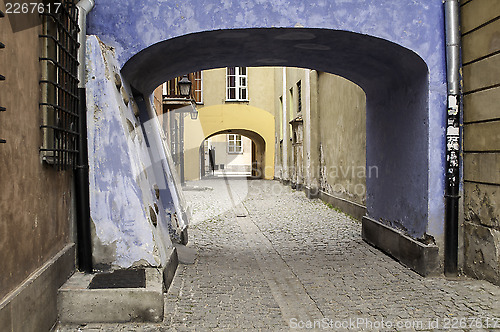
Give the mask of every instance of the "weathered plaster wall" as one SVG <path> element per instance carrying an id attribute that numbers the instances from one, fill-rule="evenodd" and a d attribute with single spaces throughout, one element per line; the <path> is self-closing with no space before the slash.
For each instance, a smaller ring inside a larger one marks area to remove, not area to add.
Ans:
<path id="1" fill-rule="evenodd" d="M 366 206 L 366 175 L 368 170 L 366 166 L 366 104 L 365 95 L 360 87 L 343 78 L 325 73 L 319 73 L 318 86 L 318 98 L 320 134 L 319 141 L 314 145 L 319 146 L 320 154 L 320 174 L 316 173 L 321 185 L 321 189 L 330 194 Z M 369 168 L 373 176 L 377 176 L 374 167 Z"/>
<path id="2" fill-rule="evenodd" d="M 0 74 L 5 76 L 5 81 L 0 81 L 0 106 L 5 107 L 6 111 L 0 113 L 0 138 L 8 140 L 6 144 L 0 144 L 0 182 L 2 190 L 0 197 L 0 299 L 19 285 L 24 280 L 73 240 L 72 232 L 73 212 L 72 171 L 56 171 L 51 167 L 42 163 L 38 150 L 42 144 L 41 115 L 38 104 L 40 100 L 40 81 L 39 46 L 40 22 L 38 16 L 20 15 L 7 15 L 0 19 L 0 40 L 5 46 L 0 52 Z M 55 301 L 55 295 L 47 292 L 43 294 L 37 293 L 32 300 L 34 308 L 39 303 L 47 304 L 46 298 L 53 296 L 48 300 Z M 13 32 L 13 27 L 27 26 L 27 28 Z M 0 0 L 0 9 L 5 11 L 5 2 Z"/>
<path id="3" fill-rule="evenodd" d="M 286 108 L 286 116 L 281 115 L 287 129 L 288 137 L 288 143 L 285 147 L 287 151 L 286 157 L 288 168 L 288 178 L 291 182 L 293 187 L 304 184 L 304 172 L 305 164 L 302 162 L 304 153 L 303 150 L 304 144 L 302 138 L 304 135 L 303 124 L 297 122 L 295 132 L 290 122 L 299 117 L 303 119 L 303 111 L 299 112 L 299 88 L 296 83 L 301 82 L 301 102 L 305 107 L 305 76 L 308 70 L 296 68 L 285 68 L 286 83 L 284 80 L 274 83 L 281 87 L 281 96 L 285 95 L 283 103 Z M 297 144 L 295 140 L 303 142 Z"/>
<path id="4" fill-rule="evenodd" d="M 283 163 L 283 140 L 288 138 L 283 126 L 283 104 L 282 100 L 283 90 L 283 69 L 279 67 L 274 69 L 273 77 L 275 82 L 274 87 L 275 130 L 275 165 L 274 178 L 284 180 Z"/>
<path id="5" fill-rule="evenodd" d="M 491 1 L 471 0 L 461 5 L 464 87 L 464 143 L 464 213 L 465 271 L 472 276 L 500 284 L 500 141 L 500 123 L 499 119 L 500 89 L 500 55 L 500 20 L 495 20 L 500 14 L 500 1 Z"/>
<path id="6" fill-rule="evenodd" d="M 296 68 L 286 68 L 287 117 L 286 124 L 288 128 L 288 141 L 292 136 L 292 130 L 288 122 L 299 116 L 304 119 L 303 128 L 303 147 L 302 172 L 305 177 L 304 182 L 306 186 L 314 183 L 321 190 L 327 193 L 362 205 L 366 205 L 366 99 L 363 90 L 355 84 L 341 77 L 322 72 L 313 71 Z M 277 108 L 276 113 L 281 106 L 280 98 L 283 94 L 283 84 L 281 71 L 277 70 L 276 75 L 275 103 Z M 288 166 L 291 170 L 291 181 L 295 183 L 292 167 L 294 161 L 292 144 L 288 145 Z M 307 168 L 305 146 L 310 139 L 311 151 L 309 173 L 305 172 Z M 275 126 L 277 137 L 281 137 L 283 124 L 280 120 L 284 117 L 281 114 Z M 297 82 L 301 82 L 302 111 L 298 114 L 298 91 Z M 308 123 L 306 119 L 306 107 L 310 107 L 314 115 Z M 308 91 L 306 85 L 306 75 L 313 77 Z M 277 139 L 278 155 L 281 155 L 281 145 Z M 306 135 L 306 126 L 311 126 L 310 135 Z M 280 168 L 282 163 L 278 157 Z M 278 174 L 278 178 L 282 179 L 282 175 Z M 310 106 L 306 106 L 309 99 Z"/>
<path id="7" fill-rule="evenodd" d="M 87 114 L 89 151 L 90 195 L 92 227 L 93 257 L 96 268 L 124 268 L 143 265 L 156 266 L 165 266 L 167 259 L 166 249 L 171 247 L 169 232 L 171 218 L 166 214 L 176 212 L 166 210 L 160 198 L 160 190 L 169 190 L 163 183 L 157 180 L 154 169 L 156 161 L 152 160 L 148 150 L 152 146 L 146 139 L 143 129 L 148 123 L 141 123 L 138 117 L 140 111 L 136 102 L 131 96 L 129 86 L 120 76 L 115 58 L 114 50 L 100 42 L 95 36 L 87 39 L 87 80 L 86 84 L 88 112 Z"/>

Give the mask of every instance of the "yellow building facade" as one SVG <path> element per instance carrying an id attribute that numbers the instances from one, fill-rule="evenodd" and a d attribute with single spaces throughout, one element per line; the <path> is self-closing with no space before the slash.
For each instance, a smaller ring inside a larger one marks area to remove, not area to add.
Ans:
<path id="1" fill-rule="evenodd" d="M 248 138 L 252 141 L 251 150 L 245 149 L 245 153 L 250 154 L 251 175 L 266 179 L 272 179 L 274 175 L 274 130 L 275 126 L 274 111 L 274 68 L 231 67 L 202 71 L 201 76 L 201 82 L 194 88 L 201 90 L 195 106 L 198 113 L 197 119 L 193 119 L 186 114 L 192 111 L 192 106 L 187 105 L 177 110 L 178 118 L 183 115 L 182 124 L 183 140 L 182 144 L 183 162 L 183 176 L 185 181 L 200 179 L 204 174 L 206 162 L 204 140 L 223 134 L 228 138 L 232 135 L 240 135 Z M 166 132 L 174 130 L 180 126 L 163 125 Z M 217 149 L 218 154 L 229 153 L 223 149 Z M 166 111 L 161 117 L 168 116 Z M 174 136 L 171 131 L 167 136 Z M 222 165 L 227 166 L 220 162 L 217 167 Z M 163 119 L 163 123 L 169 122 Z"/>
<path id="2" fill-rule="evenodd" d="M 376 176 L 376 169 L 366 164 L 366 100 L 364 91 L 358 86 L 350 81 L 338 76 L 314 70 L 297 68 L 275 68 L 275 107 L 276 111 L 275 142 L 276 159 L 275 168 L 275 177 L 285 183 L 290 183 L 293 188 L 305 190 L 309 197 L 320 197 L 325 201 L 360 219 L 366 211 L 366 176 Z"/>

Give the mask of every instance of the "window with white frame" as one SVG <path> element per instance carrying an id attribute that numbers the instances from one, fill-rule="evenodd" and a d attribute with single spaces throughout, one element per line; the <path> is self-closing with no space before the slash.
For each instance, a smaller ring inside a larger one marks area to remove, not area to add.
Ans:
<path id="1" fill-rule="evenodd" d="M 247 67 L 227 67 L 226 84 L 226 101 L 248 101 L 248 85 Z"/>
<path id="2" fill-rule="evenodd" d="M 232 153 L 236 154 L 239 153 L 243 153 L 242 144 L 242 139 L 241 135 L 237 134 L 228 134 L 227 137 L 227 141 L 228 153 Z"/>
<path id="3" fill-rule="evenodd" d="M 298 81 L 297 84 L 297 113 L 301 113 L 302 109 L 302 96 L 301 81 Z"/>
<path id="4" fill-rule="evenodd" d="M 203 104 L 203 72 L 201 71 L 197 71 L 199 72 L 195 72 L 192 74 L 193 78 L 193 88 L 192 86 L 195 102 L 198 104 Z"/>

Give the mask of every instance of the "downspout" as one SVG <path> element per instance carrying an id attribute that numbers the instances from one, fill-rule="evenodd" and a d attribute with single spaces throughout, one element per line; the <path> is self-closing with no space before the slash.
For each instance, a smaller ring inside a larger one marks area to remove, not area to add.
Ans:
<path id="1" fill-rule="evenodd" d="M 288 125 L 287 105 L 288 101 L 287 100 L 287 74 L 286 67 L 283 67 L 282 72 L 282 86 L 283 90 L 282 99 L 282 129 L 283 135 L 282 140 L 283 138 L 282 153 L 282 181 L 285 183 L 289 183 L 288 164 L 288 143 L 289 145 L 288 136 L 288 129 L 289 123 Z"/>
<path id="2" fill-rule="evenodd" d="M 445 236 L 444 271 L 446 276 L 456 276 L 458 273 L 458 235 L 459 197 L 460 174 L 459 170 L 460 164 L 460 110 L 461 100 L 460 71 L 461 67 L 460 58 L 460 51 L 459 0 L 445 0 L 444 5 L 445 16 L 447 83 L 447 103 L 446 158 L 445 221 Z"/>
<path id="3" fill-rule="evenodd" d="M 94 6 L 94 0 L 81 0 L 76 5 L 78 9 L 78 23 L 80 31 L 78 35 L 79 48 L 78 51 L 78 59 L 79 65 L 78 72 L 79 120 L 79 131 L 78 154 L 76 167 L 74 172 L 74 176 L 76 192 L 77 253 L 78 265 L 79 270 L 89 273 L 93 272 L 92 259 L 90 216 L 89 183 L 88 148 L 87 139 L 86 104 L 85 79 L 86 29 L 86 17 L 88 13 Z"/>

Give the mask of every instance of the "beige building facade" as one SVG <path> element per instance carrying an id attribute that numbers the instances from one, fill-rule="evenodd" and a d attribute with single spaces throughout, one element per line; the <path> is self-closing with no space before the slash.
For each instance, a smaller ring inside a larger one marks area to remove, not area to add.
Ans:
<path id="1" fill-rule="evenodd" d="M 359 219 L 364 215 L 366 200 L 366 178 L 368 169 L 371 176 L 376 176 L 376 167 L 366 167 L 366 105 L 365 94 L 359 86 L 339 76 L 313 70 L 296 68 L 280 68 L 275 70 L 276 140 L 276 164 L 275 177 L 286 183 L 291 183 L 292 187 L 305 190 L 309 196 L 319 196 L 324 200 Z"/>
<path id="2" fill-rule="evenodd" d="M 463 71 L 463 86 L 464 124 L 463 128 L 464 172 L 464 206 L 463 231 L 465 260 L 464 265 L 466 273 L 477 278 L 485 279 L 500 285 L 500 106 L 500 19 L 500 1 L 461 0 L 461 12 Z"/>
<path id="3" fill-rule="evenodd" d="M 182 105 L 177 111 L 176 119 L 172 120 L 173 112 L 165 109 L 165 104 L 173 100 L 168 94 L 164 94 L 164 111 L 161 117 L 164 129 L 171 142 L 175 141 L 174 137 L 179 135 L 183 137 L 181 145 L 171 145 L 175 161 L 177 155 L 183 154 L 183 158 L 178 158 L 177 166 L 185 181 L 200 179 L 204 174 L 209 162 L 207 149 L 205 141 L 209 140 L 209 145 L 215 148 L 217 170 L 225 169 L 234 172 L 245 172 L 261 178 L 272 179 L 274 175 L 274 106 L 273 102 L 274 90 L 274 68 L 256 67 L 230 67 L 202 71 L 199 75 L 200 79 L 193 89 L 199 91 L 197 96 L 193 100 L 197 103 Z M 231 134 L 242 138 L 243 154 L 230 152 L 228 145 Z M 192 111 L 194 106 L 198 112 L 195 120 L 186 114 Z"/>
<path id="4" fill-rule="evenodd" d="M 50 113 L 40 107 L 41 102 L 48 99 L 53 90 L 45 88 L 41 82 L 45 74 L 53 69 L 45 67 L 40 59 L 49 49 L 56 50 L 40 36 L 47 24 L 42 25 L 42 17 L 38 15 L 9 15 L 6 11 L 6 1 L 0 0 L 0 140 L 0 181 L 2 192 L 0 199 L 0 260 L 2 265 L 0 276 L 0 330 L 5 331 L 48 331 L 57 320 L 56 291 L 75 269 L 75 239 L 74 234 L 75 204 L 75 191 L 73 187 L 73 173 L 71 167 L 56 168 L 53 163 L 56 156 L 42 151 L 49 135 L 41 129 Z"/>

